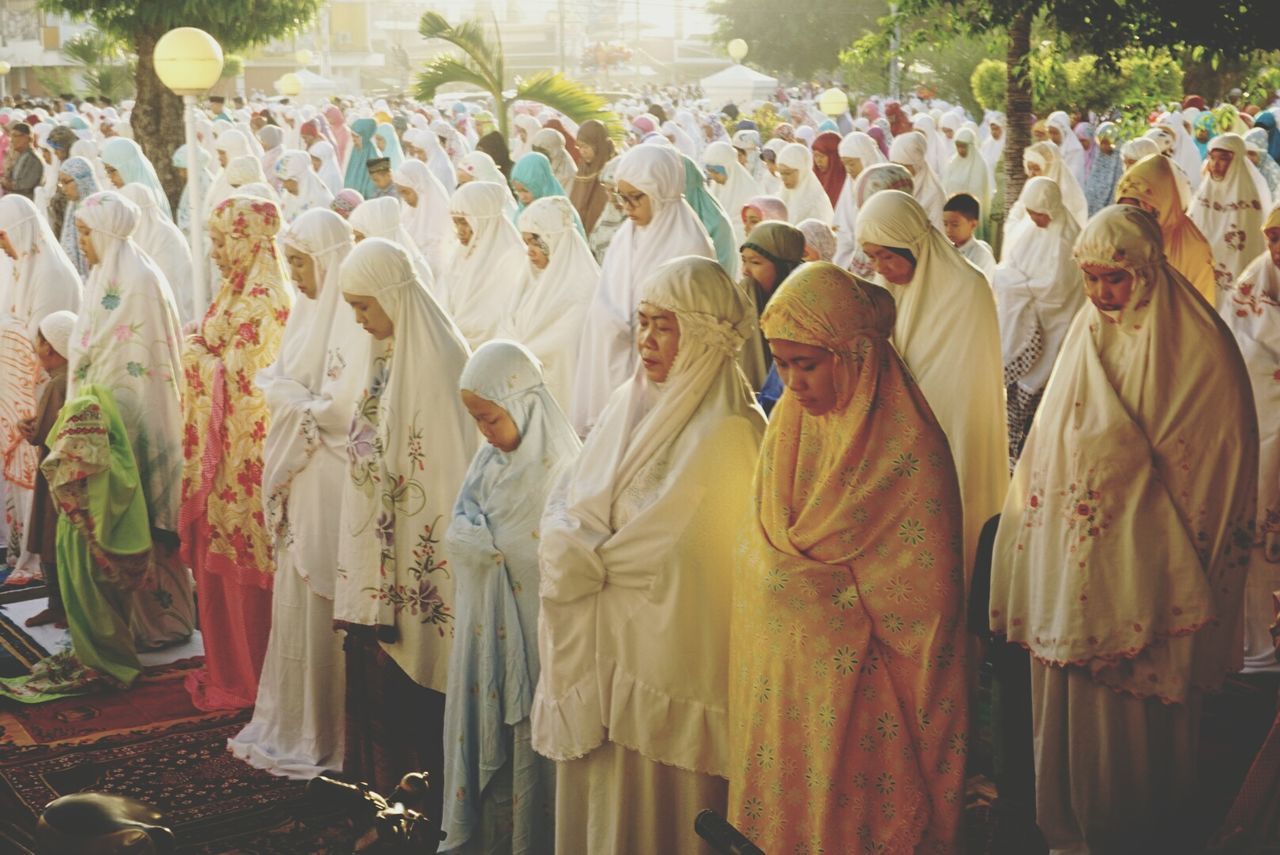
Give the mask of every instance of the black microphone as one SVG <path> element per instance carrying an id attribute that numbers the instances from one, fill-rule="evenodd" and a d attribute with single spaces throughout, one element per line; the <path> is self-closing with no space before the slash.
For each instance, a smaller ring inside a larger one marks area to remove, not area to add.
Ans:
<path id="1" fill-rule="evenodd" d="M 766 855 L 763 851 L 754 844 L 722 816 L 712 809 L 705 809 L 699 813 L 695 819 L 694 828 L 697 834 L 722 855 Z"/>

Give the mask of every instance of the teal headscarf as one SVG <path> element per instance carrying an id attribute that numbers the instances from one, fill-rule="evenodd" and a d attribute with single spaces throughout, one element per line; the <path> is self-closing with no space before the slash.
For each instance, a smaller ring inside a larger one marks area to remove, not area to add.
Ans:
<path id="1" fill-rule="evenodd" d="M 549 159 L 540 152 L 530 152 L 519 159 L 513 168 L 510 179 L 514 194 L 514 185 L 518 183 L 533 194 L 534 200 L 550 196 L 564 196 L 568 195 L 553 173 Z M 511 218 L 515 223 L 519 215 L 527 206 L 521 202 L 517 193 L 516 197 L 517 205 Z M 585 239 L 586 232 L 575 210 L 575 224 Z"/>
<path id="2" fill-rule="evenodd" d="M 685 170 L 685 199 L 697 214 L 712 240 L 717 259 L 726 272 L 733 276 L 738 264 L 738 252 L 731 224 L 722 206 L 706 189 L 704 175 L 697 163 L 685 155 L 681 155 Z"/>
<path id="3" fill-rule="evenodd" d="M 372 198 L 378 192 L 368 173 L 367 163 L 369 159 L 379 157 L 372 140 L 378 125 L 373 118 L 362 118 L 354 121 L 350 126 L 353 137 L 360 140 L 360 147 L 352 146 L 344 180 L 344 187 L 355 190 L 366 199 Z"/>

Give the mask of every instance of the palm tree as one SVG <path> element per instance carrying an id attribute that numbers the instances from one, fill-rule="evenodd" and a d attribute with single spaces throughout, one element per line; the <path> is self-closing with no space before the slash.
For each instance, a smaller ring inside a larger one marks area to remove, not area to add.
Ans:
<path id="1" fill-rule="evenodd" d="M 104 96 L 116 102 L 132 93 L 134 70 L 122 42 L 118 39 L 97 30 L 90 30 L 70 40 L 63 46 L 62 53 L 76 65 L 80 67 L 84 87 L 90 95 Z"/>
<path id="2" fill-rule="evenodd" d="M 509 136 L 509 111 L 513 102 L 524 100 L 543 104 L 564 114 L 577 123 L 596 118 L 609 126 L 615 125 L 618 119 L 607 107 L 605 100 L 581 84 L 557 72 L 539 72 L 527 80 L 517 81 L 515 91 L 508 96 L 505 90 L 505 59 L 500 39 L 489 40 L 479 19 L 472 19 L 452 26 L 440 13 L 428 12 L 421 17 L 419 31 L 425 39 L 441 39 L 459 49 L 463 56 L 441 56 L 432 60 L 418 76 L 415 94 L 421 100 L 430 101 L 441 86 L 450 83 L 464 83 L 478 87 L 490 95 L 495 105 L 495 119 L 504 138 Z"/>

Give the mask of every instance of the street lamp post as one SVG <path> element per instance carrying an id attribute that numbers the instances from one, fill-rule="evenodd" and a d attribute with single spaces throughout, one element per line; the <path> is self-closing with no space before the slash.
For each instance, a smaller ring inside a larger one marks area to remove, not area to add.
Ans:
<path id="1" fill-rule="evenodd" d="M 185 137 L 188 154 L 187 180 L 189 233 L 193 262 L 193 299 L 197 317 L 201 316 L 209 301 L 209 292 L 206 281 L 207 266 L 203 239 L 201 170 L 195 126 L 196 99 L 214 86 L 220 78 L 224 60 L 221 45 L 211 36 L 198 28 L 180 27 L 169 31 L 158 40 L 154 53 L 154 65 L 161 82 L 184 100 Z"/>

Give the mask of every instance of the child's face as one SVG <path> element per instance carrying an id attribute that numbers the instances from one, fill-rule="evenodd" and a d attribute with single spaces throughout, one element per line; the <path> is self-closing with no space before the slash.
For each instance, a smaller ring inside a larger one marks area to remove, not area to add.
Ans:
<path id="1" fill-rule="evenodd" d="M 977 223 L 961 213 L 953 211 L 943 211 L 943 217 L 944 231 L 949 241 L 955 246 L 961 246 L 971 239 Z"/>
<path id="2" fill-rule="evenodd" d="M 46 372 L 50 372 L 66 364 L 67 360 L 52 347 L 42 334 L 38 332 L 35 344 L 35 349 L 39 362 Z"/>
<path id="3" fill-rule="evenodd" d="M 373 183 L 380 190 L 386 190 L 393 182 L 392 173 L 387 170 L 378 170 L 369 174 Z"/>

